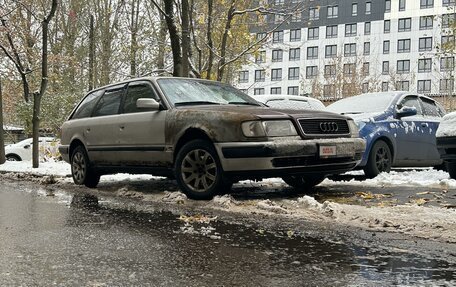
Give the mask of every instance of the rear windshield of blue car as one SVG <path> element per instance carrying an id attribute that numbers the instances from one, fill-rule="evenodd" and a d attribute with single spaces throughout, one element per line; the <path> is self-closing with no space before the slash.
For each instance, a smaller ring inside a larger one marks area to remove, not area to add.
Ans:
<path id="1" fill-rule="evenodd" d="M 393 100 L 396 95 L 387 93 L 375 93 L 371 94 L 364 94 L 343 99 L 336 102 L 328 106 L 327 110 L 338 113 L 350 114 L 365 113 L 373 113 L 382 112 L 386 110 L 391 104 Z"/>

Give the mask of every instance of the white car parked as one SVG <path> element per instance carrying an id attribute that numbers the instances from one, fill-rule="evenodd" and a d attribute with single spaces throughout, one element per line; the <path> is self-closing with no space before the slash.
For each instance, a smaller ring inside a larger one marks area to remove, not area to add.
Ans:
<path id="1" fill-rule="evenodd" d="M 33 141 L 32 137 L 24 140 L 17 143 L 5 146 L 5 154 L 6 160 L 11 161 L 30 161 L 32 158 L 32 149 Z M 52 155 L 57 153 L 59 143 L 57 139 L 53 137 L 39 137 L 40 156 Z"/>
<path id="2" fill-rule="evenodd" d="M 311 110 L 325 110 L 325 106 L 320 100 L 313 98 L 304 96 L 288 95 L 272 94 L 274 95 L 257 95 L 253 96 L 254 99 L 267 105 L 268 106 L 274 108 L 285 109 L 304 110 L 302 109 Z"/>
<path id="3" fill-rule="evenodd" d="M 436 133 L 437 147 L 441 157 L 445 162 L 447 166 L 446 166 L 451 178 L 456 179 L 456 112 L 452 112 L 444 116 L 438 128 Z"/>

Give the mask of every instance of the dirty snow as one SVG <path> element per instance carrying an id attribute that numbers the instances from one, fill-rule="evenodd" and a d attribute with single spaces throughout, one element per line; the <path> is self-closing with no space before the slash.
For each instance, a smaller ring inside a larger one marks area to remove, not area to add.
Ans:
<path id="1" fill-rule="evenodd" d="M 120 186 L 113 194 L 117 196 L 135 198 L 139 200 L 161 202 L 169 204 L 192 204 L 206 209 L 221 210 L 248 216 L 260 216 L 265 215 L 277 217 L 282 220 L 294 219 L 298 220 L 303 219 L 352 226 L 375 231 L 381 231 L 396 232 L 418 237 L 456 243 L 456 210 L 439 207 L 427 206 L 412 202 L 403 205 L 389 206 L 361 206 L 338 203 L 327 201 L 320 203 L 312 197 L 305 196 L 294 199 L 250 199 L 236 200 L 230 195 L 217 196 L 210 202 L 197 202 L 190 200 L 181 192 L 171 192 L 165 191 L 151 194 L 146 191 L 136 191 L 129 188 L 129 183 L 153 180 L 159 181 L 163 178 L 143 175 L 116 174 L 102 177 L 102 183 L 107 184 L 116 182 Z M 320 184 L 324 186 L 351 185 L 395 187 L 393 186 L 425 186 L 443 189 L 456 189 L 456 180 L 450 179 L 448 173 L 431 169 L 393 171 L 389 174 L 383 173 L 373 179 L 360 180 L 338 181 L 327 179 Z M 57 181 L 65 183 L 71 183 L 69 164 L 61 162 L 51 162 L 41 163 L 39 168 L 32 170 L 30 162 L 8 162 L 0 166 L 0 173 L 11 172 L 41 176 L 42 183 Z M 218 235 L 204 227 L 192 225 L 192 221 L 200 222 L 213 219 L 204 217 L 196 218 L 186 218 L 181 219 L 185 222 L 182 232 L 205 234 L 212 238 L 218 238 Z M 234 186 L 252 186 L 260 188 L 266 186 L 280 189 L 286 186 L 280 178 L 272 178 L 260 182 L 244 181 Z M 56 192 L 41 191 L 41 196 L 56 196 L 66 202 L 68 199 Z M 359 176 L 361 171 L 351 171 L 351 175 Z"/>

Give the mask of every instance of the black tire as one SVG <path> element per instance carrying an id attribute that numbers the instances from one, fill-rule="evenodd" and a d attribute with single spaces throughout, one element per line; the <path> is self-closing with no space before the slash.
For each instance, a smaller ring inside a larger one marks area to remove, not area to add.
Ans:
<path id="1" fill-rule="evenodd" d="M 100 175 L 93 170 L 91 166 L 90 161 L 84 147 L 82 146 L 77 146 L 74 150 L 71 155 L 71 170 L 74 183 L 78 185 L 84 185 L 90 188 L 95 188 L 98 184 L 100 179 Z"/>
<path id="2" fill-rule="evenodd" d="M 390 149 L 387 143 L 382 140 L 377 140 L 379 141 L 375 142 L 368 156 L 368 160 L 366 165 L 364 168 L 364 172 L 367 178 L 373 178 L 382 172 L 386 172 L 389 173 L 391 169 L 392 163 L 392 154 Z"/>
<path id="3" fill-rule="evenodd" d="M 20 158 L 21 157 L 15 154 L 9 154 L 5 156 L 6 161 L 22 161 L 22 159 Z"/>
<path id="4" fill-rule="evenodd" d="M 210 142 L 203 140 L 192 140 L 184 145 L 178 152 L 175 163 L 175 176 L 180 189 L 186 194 L 188 198 L 200 200 L 212 199 L 216 195 L 228 191 L 231 187 L 232 183 L 226 178 L 216 151 Z"/>
<path id="5" fill-rule="evenodd" d="M 321 183 L 326 177 L 327 176 L 321 175 L 307 175 L 302 176 L 298 175 L 295 175 L 291 176 L 286 176 L 281 178 L 286 182 L 284 183 L 286 183 L 297 190 L 305 190 L 310 189 Z"/>
<path id="6" fill-rule="evenodd" d="M 448 162 L 446 166 L 447 168 L 447 170 L 450 176 L 450 178 L 455 179 L 456 179 L 456 162 Z"/>

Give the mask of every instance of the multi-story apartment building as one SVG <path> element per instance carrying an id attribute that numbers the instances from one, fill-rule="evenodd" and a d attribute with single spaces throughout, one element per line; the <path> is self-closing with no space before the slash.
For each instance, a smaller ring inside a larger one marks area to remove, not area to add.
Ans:
<path id="1" fill-rule="evenodd" d="M 249 63 L 241 67 L 236 85 L 251 95 L 258 94 L 312 94 L 316 97 L 332 99 L 372 91 L 405 90 L 426 94 L 454 94 L 455 60 L 454 54 L 442 52 L 442 44 L 448 41 L 455 41 L 455 36 L 450 33 L 450 27 L 455 18 L 455 0 L 273 0 L 269 0 L 270 7 L 301 7 L 288 20 L 282 15 L 268 15 L 266 28 L 282 21 L 268 36 L 261 49 L 249 56 Z M 258 38 L 265 36 L 264 30 L 259 29 L 257 34 Z"/>

